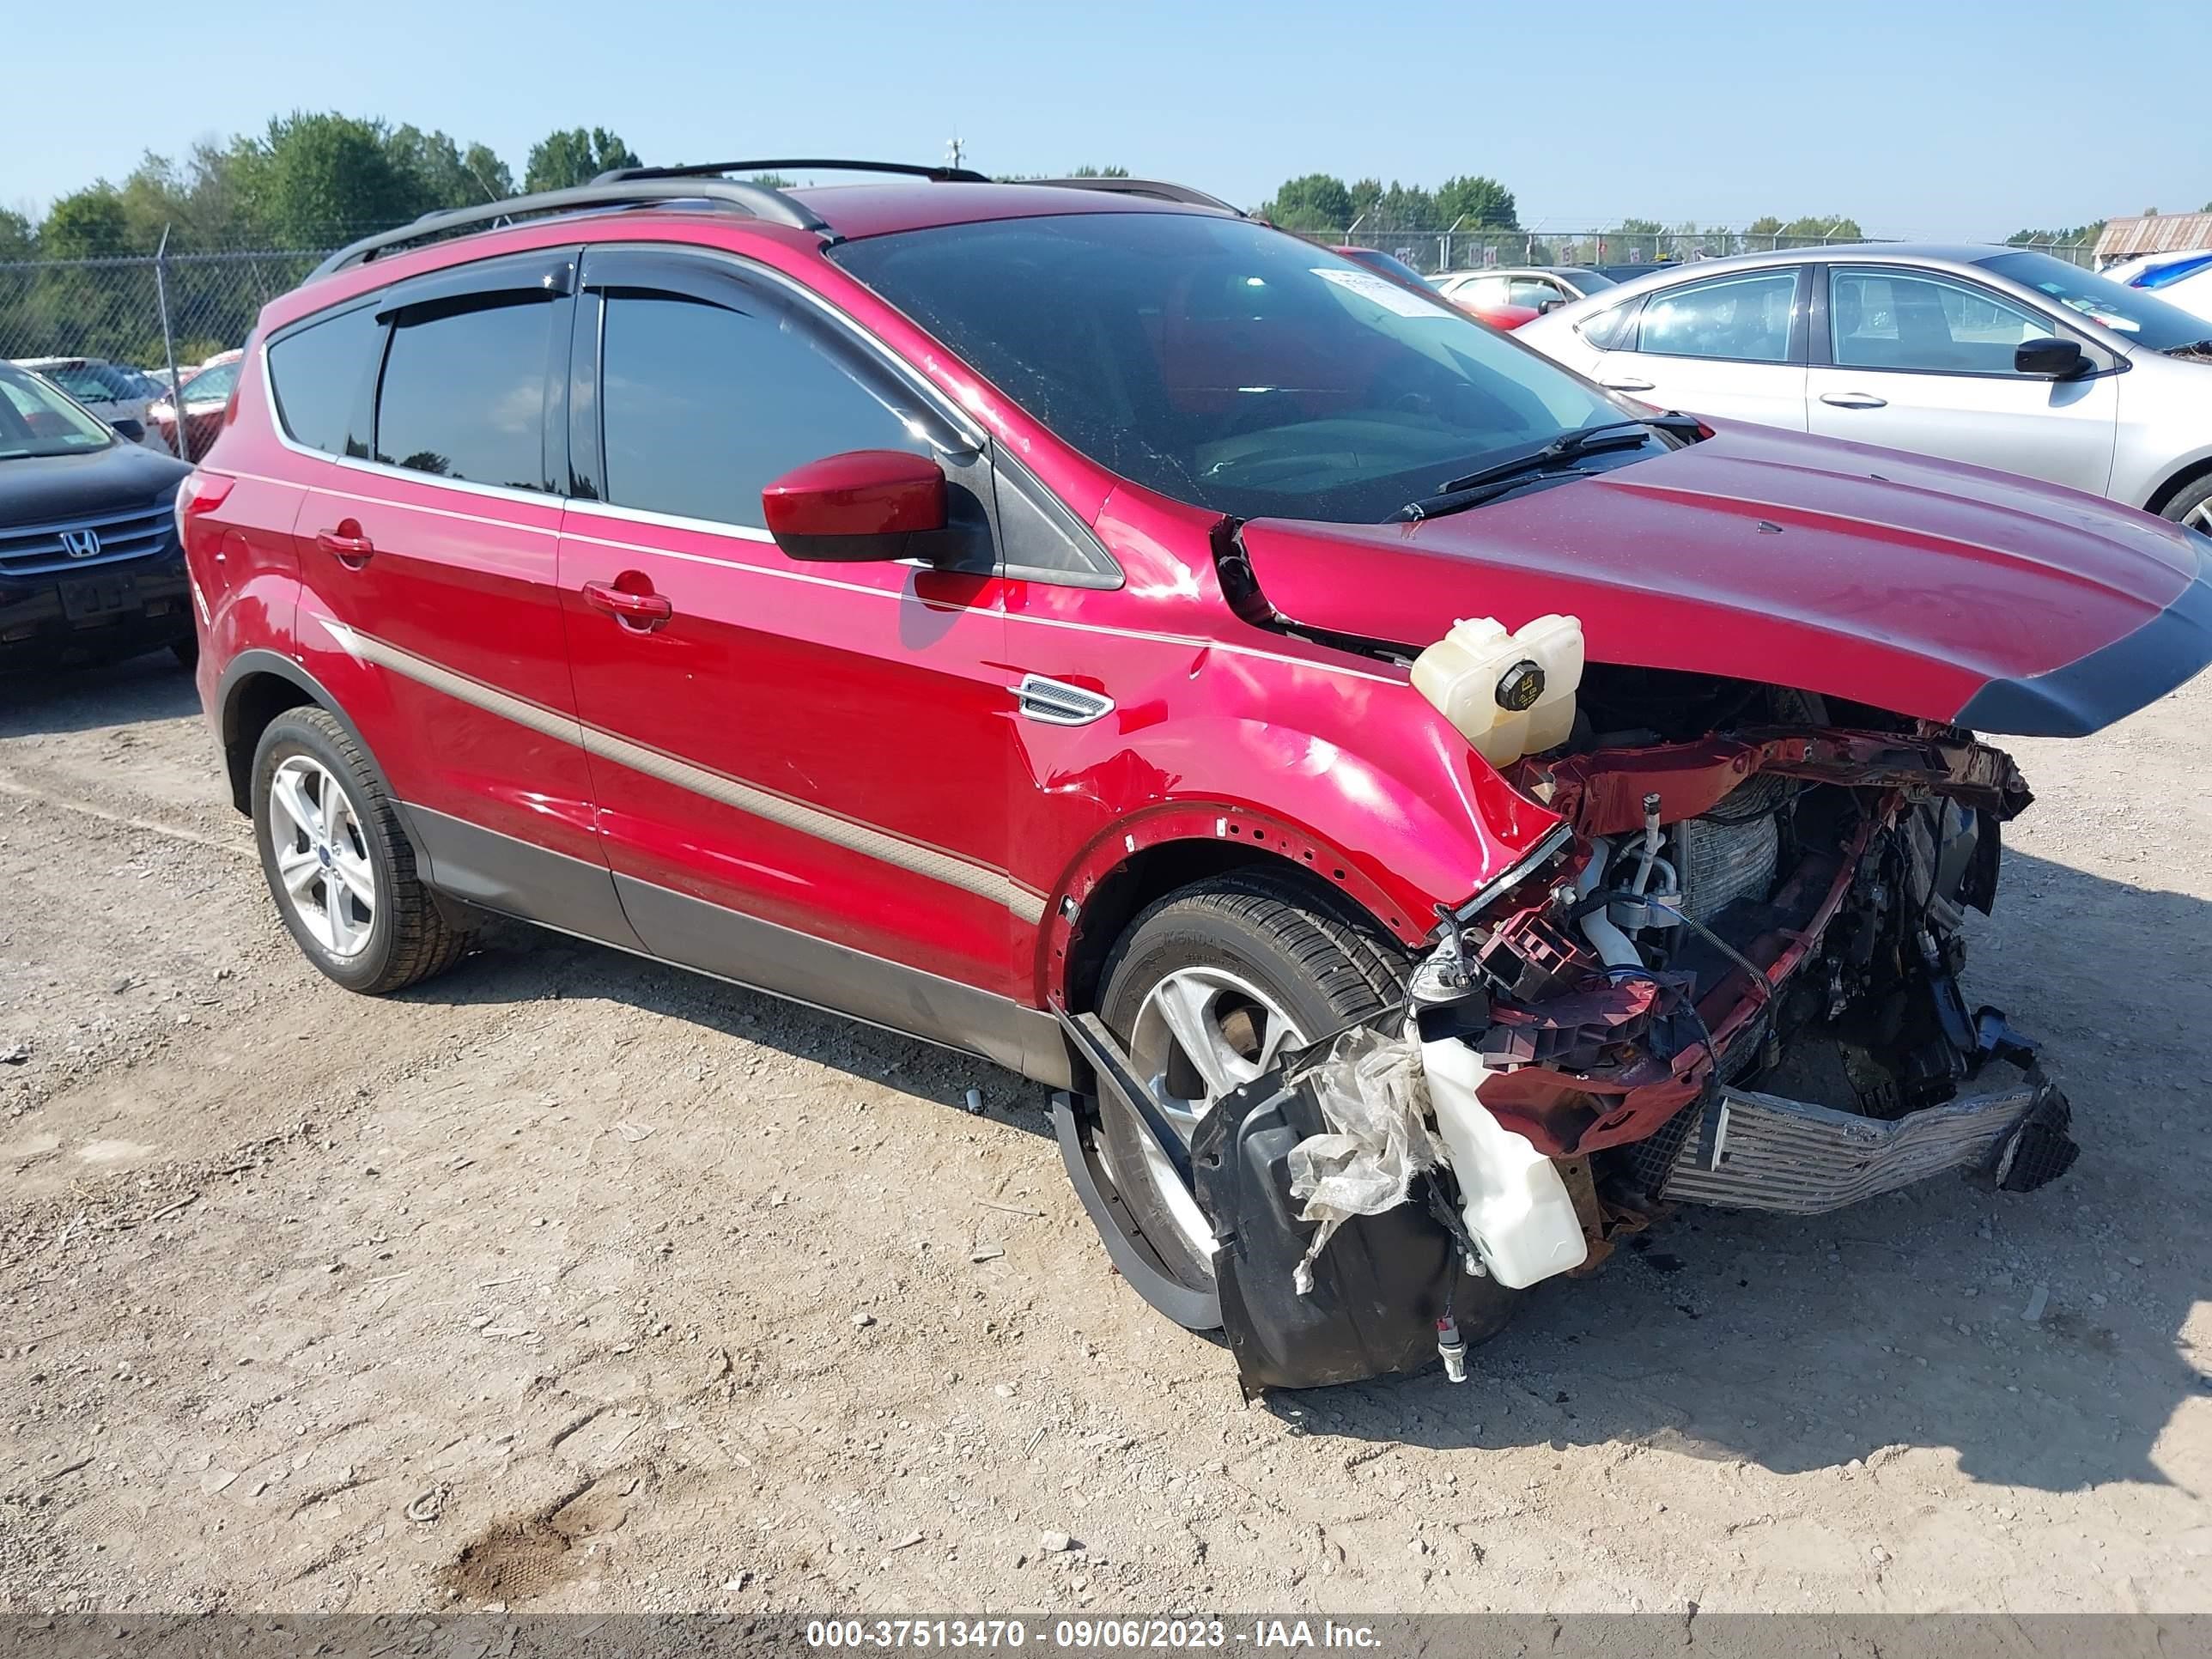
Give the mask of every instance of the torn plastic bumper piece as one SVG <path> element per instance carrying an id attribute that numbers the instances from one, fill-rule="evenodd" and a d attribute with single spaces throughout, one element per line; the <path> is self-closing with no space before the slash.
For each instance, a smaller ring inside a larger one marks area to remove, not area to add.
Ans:
<path id="1" fill-rule="evenodd" d="M 1828 1212 L 1955 1168 L 1982 1174 L 2003 1190 L 2028 1191 L 2063 1174 L 2078 1152 L 2066 1132 L 2071 1113 L 2063 1093 L 2034 1066 L 2014 1062 L 1952 1100 L 1887 1121 L 1743 1089 L 1720 1087 L 1688 1114 L 1687 1133 L 1658 1193 L 1664 1200 L 1804 1215 Z"/>
<path id="2" fill-rule="evenodd" d="M 1066 1171 L 1115 1267 L 1152 1307 L 1188 1330 L 1209 1331 L 1220 1328 L 1223 1319 L 1216 1297 L 1186 1286 L 1170 1276 L 1146 1245 L 1098 1155 L 1095 1139 L 1095 1105 L 1065 1092 L 1054 1095 L 1052 1116 Z M 1054 1006 L 1064 1032 L 1088 1070 L 1096 1091 L 1113 1094 L 1115 1103 L 1158 1139 L 1180 1177 L 1189 1182 L 1192 1156 L 1133 1073 L 1125 1052 L 1095 1013 L 1070 1014 L 1064 1007 Z"/>
<path id="3" fill-rule="evenodd" d="M 1433 1364 L 1438 1354 L 1438 1322 L 1449 1315 L 1477 1340 L 1503 1320 L 1498 1304 L 1511 1295 L 1491 1280 L 1467 1275 L 1451 1234 L 1419 1202 L 1345 1219 L 1312 1263 L 1313 1288 L 1301 1294 L 1293 1281 L 1320 1223 L 1301 1219 L 1287 1165 L 1291 1149 L 1328 1129 L 1310 1071 L 1293 1060 L 1224 1097 L 1199 1123 L 1193 1146 L 1196 1194 L 1218 1233 L 1214 1261 L 1222 1323 L 1247 1396 L 1262 1389 L 1318 1387 L 1418 1369 Z"/>
<path id="4" fill-rule="evenodd" d="M 1186 1149 L 1159 1115 L 1117 1041 L 1094 1014 L 1055 1011 L 1096 1091 L 1109 1092 L 1193 1172 L 1194 1196 L 1217 1233 L 1215 1294 L 1199 1293 L 1173 1279 L 1147 1249 L 1094 1148 L 1096 1102 L 1066 1094 L 1054 1096 L 1053 1115 L 1067 1171 L 1117 1270 L 1151 1306 L 1188 1329 L 1224 1331 L 1248 1397 L 1267 1388 L 1305 1388 L 1359 1380 L 1433 1364 L 1438 1353 L 1437 1320 L 1454 1311 L 1460 1329 L 1476 1340 L 1503 1322 L 1504 1290 L 1460 1268 L 1465 1247 L 1434 1212 L 1452 1214 L 1447 1204 L 1413 1202 L 1345 1220 L 1313 1263 L 1314 1288 L 1300 1294 L 1293 1279 L 1321 1224 L 1301 1218 L 1287 1164 L 1291 1149 L 1329 1127 L 1322 1114 L 1304 1051 L 1223 1099 L 1200 1121 L 1194 1145 Z"/>

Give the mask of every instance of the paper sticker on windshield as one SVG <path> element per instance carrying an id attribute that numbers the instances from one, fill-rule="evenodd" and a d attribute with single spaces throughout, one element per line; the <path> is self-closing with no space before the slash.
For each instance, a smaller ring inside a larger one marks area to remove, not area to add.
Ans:
<path id="1" fill-rule="evenodd" d="M 1440 306 L 1386 278 L 1364 270 L 1340 267 L 1311 268 L 1316 275 L 1401 316 L 1433 318 L 1440 314 Z"/>
<path id="2" fill-rule="evenodd" d="M 2062 303 L 2087 316 L 2106 327 L 2125 332 L 2139 332 L 2141 325 L 2107 307 L 2081 296 L 2062 297 Z"/>

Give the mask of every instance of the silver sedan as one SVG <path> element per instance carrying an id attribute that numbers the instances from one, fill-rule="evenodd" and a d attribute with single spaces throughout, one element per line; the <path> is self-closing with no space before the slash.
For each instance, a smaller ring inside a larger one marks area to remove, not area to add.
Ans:
<path id="1" fill-rule="evenodd" d="M 1880 244 L 1777 252 L 1674 266 L 1590 295 L 1523 325 L 1515 337 L 1629 398 L 1693 413 L 1749 420 L 2025 474 L 2154 512 L 2212 533 L 2212 325 L 2160 301 L 2044 254 L 2020 249 Z"/>

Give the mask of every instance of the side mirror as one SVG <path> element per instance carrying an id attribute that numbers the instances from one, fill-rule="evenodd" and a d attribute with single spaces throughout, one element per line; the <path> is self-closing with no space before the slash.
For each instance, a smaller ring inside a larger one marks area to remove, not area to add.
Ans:
<path id="1" fill-rule="evenodd" d="M 143 425 L 137 419 L 125 417 L 118 419 L 111 422 L 113 428 L 125 441 L 134 443 L 142 442 L 146 433 Z"/>
<path id="2" fill-rule="evenodd" d="M 2021 342 L 2015 349 L 2014 368 L 2021 374 L 2064 380 L 2083 373 L 2087 362 L 2080 345 L 2074 341 L 2053 337 L 2039 337 Z"/>
<path id="3" fill-rule="evenodd" d="M 947 528 L 946 479 L 935 461 L 923 456 L 896 450 L 860 450 L 836 454 L 798 466 L 763 488 L 763 500 L 766 526 L 782 551 L 795 560 L 844 562 L 895 561 L 921 552 L 924 538 Z"/>

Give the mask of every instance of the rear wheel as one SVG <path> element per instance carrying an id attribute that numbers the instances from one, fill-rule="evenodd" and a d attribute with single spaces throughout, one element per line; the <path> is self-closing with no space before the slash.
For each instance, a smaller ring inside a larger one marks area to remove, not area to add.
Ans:
<path id="1" fill-rule="evenodd" d="M 2181 489 L 2161 509 L 2163 516 L 2212 537 L 2212 475 L 2197 480 Z"/>
<path id="2" fill-rule="evenodd" d="M 1247 872 L 1221 877 L 1173 892 L 1139 914 L 1106 963 L 1100 1016 L 1127 1049 L 1139 1079 L 1186 1143 L 1222 1096 L 1266 1071 L 1284 1051 L 1321 1039 L 1382 1009 L 1401 994 L 1407 963 L 1395 946 L 1318 894 L 1273 872 Z M 1127 1211 L 1170 1277 L 1195 1291 L 1213 1287 L 1212 1228 L 1144 1125 L 1102 1102 L 1100 1130 L 1103 1159 Z"/>
<path id="3" fill-rule="evenodd" d="M 465 951 L 468 936 L 451 925 L 416 872 L 414 854 L 391 800 L 356 741 L 328 710 L 311 706 L 286 710 L 269 724 L 257 747 L 251 791 L 254 824 L 264 875 L 289 931 L 317 969 L 345 988 L 372 994 L 397 990 L 448 968 Z"/>

